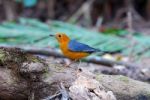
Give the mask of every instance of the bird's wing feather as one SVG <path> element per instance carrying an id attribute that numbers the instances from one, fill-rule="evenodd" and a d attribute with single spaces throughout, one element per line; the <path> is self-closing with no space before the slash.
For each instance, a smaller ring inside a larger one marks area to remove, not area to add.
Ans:
<path id="1" fill-rule="evenodd" d="M 82 52 L 91 53 L 100 51 L 100 50 L 93 48 L 85 44 L 78 42 L 75 40 L 70 40 L 69 44 L 68 45 L 69 50 L 77 52 Z"/>

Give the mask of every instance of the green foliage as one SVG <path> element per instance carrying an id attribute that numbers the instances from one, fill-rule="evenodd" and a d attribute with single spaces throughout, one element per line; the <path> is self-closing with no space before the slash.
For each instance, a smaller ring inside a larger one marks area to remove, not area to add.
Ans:
<path id="1" fill-rule="evenodd" d="M 57 32 L 63 32 L 70 36 L 71 39 L 75 39 L 79 41 L 90 45 L 93 47 L 100 49 L 104 51 L 120 51 L 123 53 L 122 54 L 126 55 L 130 54 L 131 51 L 134 50 L 134 54 L 138 54 L 142 52 L 147 48 L 150 48 L 150 41 L 150 37 L 143 36 L 139 34 L 139 33 L 134 36 L 134 38 L 137 42 L 137 44 L 132 48 L 127 48 L 131 43 L 131 41 L 122 37 L 115 36 L 117 35 L 115 34 L 123 35 L 127 34 L 127 31 L 123 30 L 115 30 L 111 29 L 104 32 L 104 34 L 98 33 L 99 32 L 94 32 L 84 28 L 67 23 L 58 21 L 51 21 L 47 24 L 41 22 L 35 19 L 20 18 L 18 23 L 16 22 L 5 22 L 1 24 L 0 25 L 0 45 L 7 45 L 14 46 L 18 45 L 25 46 L 41 47 L 43 48 L 45 47 L 58 48 L 58 44 L 56 40 L 54 38 L 50 37 L 49 38 L 49 34 L 54 34 Z M 145 56 L 150 56 L 150 50 L 148 50 L 145 52 Z"/>

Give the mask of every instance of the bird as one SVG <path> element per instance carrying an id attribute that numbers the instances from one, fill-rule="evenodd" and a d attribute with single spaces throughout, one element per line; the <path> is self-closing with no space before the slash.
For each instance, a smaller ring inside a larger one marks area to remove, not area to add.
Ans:
<path id="1" fill-rule="evenodd" d="M 104 53 L 100 50 L 95 48 L 94 48 L 88 45 L 77 41 L 78 40 L 71 39 L 64 33 L 57 33 L 54 35 L 55 34 L 51 34 L 48 36 L 54 37 L 56 38 L 59 44 L 59 46 L 64 56 L 72 60 L 76 61 L 86 57 L 93 53 L 98 52 Z"/>

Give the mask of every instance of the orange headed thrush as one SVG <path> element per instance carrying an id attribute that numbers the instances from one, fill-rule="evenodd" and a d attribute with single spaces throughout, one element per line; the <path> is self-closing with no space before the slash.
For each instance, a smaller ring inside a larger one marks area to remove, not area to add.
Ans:
<path id="1" fill-rule="evenodd" d="M 71 40 L 66 34 L 62 33 L 56 33 L 56 35 L 51 35 L 49 36 L 53 36 L 58 40 L 60 47 L 60 48 L 63 54 L 67 57 L 73 60 L 78 60 L 87 56 L 95 52 L 99 52 L 103 53 L 102 51 L 91 47 L 85 44 L 79 42 L 75 40 Z"/>

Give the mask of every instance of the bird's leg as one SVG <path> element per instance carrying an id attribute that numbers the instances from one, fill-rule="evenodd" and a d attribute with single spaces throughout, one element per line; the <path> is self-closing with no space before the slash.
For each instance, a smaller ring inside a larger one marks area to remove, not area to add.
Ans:
<path id="1" fill-rule="evenodd" d="M 80 69 L 79 66 L 80 68 L 81 60 L 79 60 L 79 65 L 78 63 L 77 69 Z"/>
<path id="2" fill-rule="evenodd" d="M 65 67 L 71 67 L 69 66 L 77 61 L 78 60 L 72 60 L 70 63 L 65 65 Z"/>
<path id="3" fill-rule="evenodd" d="M 70 65 L 78 61 L 80 63 L 77 63 L 77 66 L 75 68 L 77 75 L 79 73 L 81 69 L 80 68 L 81 62 L 82 64 L 81 60 L 79 60 L 75 59 L 74 61 L 73 59 L 71 63 L 70 61 L 70 63 L 65 65 L 65 67 L 70 67 Z"/>
<path id="4" fill-rule="evenodd" d="M 79 62 L 77 66 L 76 72 L 75 72 L 77 76 L 80 72 L 82 72 L 82 68 L 81 70 L 80 65 L 82 63 L 80 59 Z"/>

